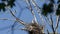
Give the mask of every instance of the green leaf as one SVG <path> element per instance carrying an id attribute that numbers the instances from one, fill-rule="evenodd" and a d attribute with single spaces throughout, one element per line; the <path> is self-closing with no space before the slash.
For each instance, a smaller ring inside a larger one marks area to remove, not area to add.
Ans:
<path id="1" fill-rule="evenodd" d="M 42 14 L 46 16 L 47 14 L 47 4 L 44 4 L 42 10 Z"/>
<path id="2" fill-rule="evenodd" d="M 60 10 L 58 9 L 57 8 L 56 15 L 60 15 Z"/>
<path id="3" fill-rule="evenodd" d="M 60 5 L 59 3 L 57 10 L 56 11 L 56 15 L 60 15 Z"/>
<path id="4" fill-rule="evenodd" d="M 16 5 L 14 3 L 15 1 L 16 0 L 12 0 L 8 1 L 8 6 L 10 6 L 11 8 Z"/>
<path id="5" fill-rule="evenodd" d="M 1 10 L 5 11 L 6 9 L 5 8 L 6 6 L 10 6 L 11 8 L 16 5 L 14 4 L 15 0 L 0 0 L 2 1 L 6 1 L 7 3 L 7 5 L 4 5 L 6 4 L 2 2 L 1 4 L 0 2 L 0 12 Z"/>
<path id="6" fill-rule="evenodd" d="M 59 3 L 58 8 L 60 8 L 60 4 Z"/>
<path id="7" fill-rule="evenodd" d="M 0 3 L 0 12 L 1 10 L 1 9 L 5 9 L 5 5 L 6 6 L 4 3 Z"/>
<path id="8" fill-rule="evenodd" d="M 43 6 L 42 10 L 42 14 L 45 16 L 46 16 L 51 13 L 53 12 L 53 4 L 51 3 L 50 2 L 47 6 L 46 2 Z"/>

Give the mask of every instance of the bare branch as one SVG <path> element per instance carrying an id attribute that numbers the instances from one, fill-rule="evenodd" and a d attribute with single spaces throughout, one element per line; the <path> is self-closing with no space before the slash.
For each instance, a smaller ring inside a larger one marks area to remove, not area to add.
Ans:
<path id="1" fill-rule="evenodd" d="M 0 20 L 7 20 L 12 21 L 16 21 L 16 20 L 4 18 L 0 18 Z"/>
<path id="2" fill-rule="evenodd" d="M 34 19 L 37 24 L 38 24 L 36 17 L 32 8 L 31 3 L 30 5 L 30 0 L 26 0 L 27 5 L 28 5 L 31 12 L 34 17 L 33 21 Z"/>
<path id="3" fill-rule="evenodd" d="M 49 34 L 49 32 L 47 28 L 47 33 Z"/>
<path id="4" fill-rule="evenodd" d="M 51 24 L 51 28 L 52 28 L 54 34 L 55 34 L 55 32 L 53 24 L 52 15 L 50 15 Z"/>
<path id="5" fill-rule="evenodd" d="M 25 30 L 28 31 L 27 28 L 21 28 L 21 30 Z"/>
<path id="6" fill-rule="evenodd" d="M 24 22 L 18 18 L 13 14 L 11 10 L 10 11 L 10 12 L 15 19 L 20 23 L 23 25 L 28 25 L 24 23 L 26 22 Z"/>
<path id="7" fill-rule="evenodd" d="M 42 23 L 44 23 L 44 19 L 42 17 L 40 9 L 42 9 L 38 6 L 37 5 L 34 0 L 31 0 L 31 1 L 38 13 L 42 21 Z"/>
<path id="8" fill-rule="evenodd" d="M 51 28 L 51 24 L 50 21 L 48 17 L 45 17 L 46 23 L 48 23 Z"/>
<path id="9" fill-rule="evenodd" d="M 57 30 L 59 23 L 59 16 L 57 16 L 56 26 L 55 31 Z"/>
<path id="10" fill-rule="evenodd" d="M 55 30 L 53 29 L 55 29 L 53 25 L 53 21 L 51 13 L 50 15 L 50 19 L 47 17 L 46 17 L 49 22 L 50 23 L 48 23 L 50 27 L 51 27 L 54 34 L 55 34 Z M 49 32 L 49 34 L 50 34 L 50 33 Z"/>

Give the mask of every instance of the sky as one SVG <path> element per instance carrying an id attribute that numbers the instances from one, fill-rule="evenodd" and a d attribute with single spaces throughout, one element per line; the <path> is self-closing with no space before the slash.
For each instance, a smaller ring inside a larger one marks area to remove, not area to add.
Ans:
<path id="1" fill-rule="evenodd" d="M 24 2 L 24 0 L 16 0 L 15 4 L 16 6 L 14 6 L 11 10 L 13 11 L 13 12 L 16 15 L 16 17 L 18 17 L 20 19 L 23 20 L 25 23 L 31 23 L 32 20 L 33 18 L 33 15 L 31 14 L 30 10 L 27 9 L 26 7 L 27 7 L 26 3 Z M 9 21 L 9 20 L 0 20 L 0 34 L 12 34 L 12 30 L 11 30 L 12 25 L 14 24 L 15 21 Z M 20 30 L 21 28 L 24 28 L 24 26 L 17 22 L 15 23 L 15 26 L 14 26 L 14 34 L 27 34 L 27 32 L 23 30 Z M 0 18 L 16 19 L 10 13 L 9 10 L 6 10 L 5 14 L 4 12 L 0 12 Z M 47 2 L 44 0 L 39 1 L 39 0 L 35 0 L 38 5 L 38 6 L 42 7 L 42 6 L 44 2 Z M 35 12 L 36 13 L 36 16 L 39 23 L 39 24 L 41 24 L 41 21 L 39 17 L 38 13 Z M 50 32 L 52 32 L 51 28 L 48 26 L 48 24 L 46 23 L 47 24 L 45 28 L 45 32 L 46 32 L 46 29 L 49 29 Z M 56 16 L 55 15 L 53 15 L 54 25 L 55 26 L 55 22 L 56 22 Z M 60 32 L 60 30 L 58 29 L 58 32 Z M 16 10 L 16 12 L 14 10 Z M 44 18 L 44 17 L 43 17 Z M 60 27 L 59 28 L 60 28 Z"/>

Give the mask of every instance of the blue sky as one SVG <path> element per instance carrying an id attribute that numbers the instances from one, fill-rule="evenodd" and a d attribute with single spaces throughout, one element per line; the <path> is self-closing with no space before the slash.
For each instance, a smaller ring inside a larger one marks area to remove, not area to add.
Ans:
<path id="1" fill-rule="evenodd" d="M 26 3 L 24 2 L 24 0 L 16 0 L 16 2 L 15 2 L 16 6 L 15 6 L 11 10 L 14 11 L 14 8 L 16 10 L 16 13 L 14 13 L 19 19 L 23 20 L 24 22 L 29 23 L 32 21 L 33 17 L 31 13 L 30 10 L 27 9 L 27 8 L 25 8 L 27 6 Z M 4 21 L 4 20 L 0 20 L 0 32 L 1 34 L 11 34 L 12 31 L 11 31 L 11 26 L 14 24 L 15 21 L 8 21 L 8 20 L 6 20 Z M 24 26 L 17 22 L 16 23 L 14 28 L 15 30 L 14 30 L 14 34 L 27 34 L 27 32 L 22 30 L 20 30 L 20 28 L 24 28 Z M 10 14 L 8 10 L 4 14 L 3 12 L 0 12 L 0 18 L 8 18 L 8 19 L 14 19 L 14 17 Z M 43 3 L 46 2 L 44 0 L 43 1 L 42 0 L 40 1 L 39 0 L 35 0 L 38 5 L 38 6 L 42 7 Z M 41 23 L 41 20 L 40 20 L 38 13 L 35 12 L 39 23 L 39 24 Z M 51 28 L 48 25 L 46 25 L 45 30 L 47 26 L 47 29 L 49 29 L 50 32 L 52 32 Z M 53 19 L 54 19 L 54 26 L 56 21 L 56 16 L 55 15 L 53 15 Z M 58 32 L 60 32 L 60 30 L 58 29 Z M 46 23 L 47 24 L 47 23 Z M 59 27 L 60 28 L 60 27 Z"/>

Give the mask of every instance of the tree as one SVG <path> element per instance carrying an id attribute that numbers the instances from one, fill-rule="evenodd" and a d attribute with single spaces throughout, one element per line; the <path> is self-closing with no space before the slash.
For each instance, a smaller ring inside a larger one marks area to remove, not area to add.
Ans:
<path id="1" fill-rule="evenodd" d="M 56 33 L 59 34 L 57 31 L 58 28 L 59 26 L 59 21 L 60 21 L 60 4 L 59 4 L 60 0 L 57 1 L 57 5 L 55 4 L 56 2 L 54 0 L 49 0 L 50 2 L 48 4 L 46 3 L 43 4 L 43 7 L 39 7 L 35 0 L 25 0 L 26 3 L 27 4 L 27 7 L 26 7 L 27 9 L 30 10 L 34 18 L 33 18 L 32 22 L 30 24 L 28 24 L 23 21 L 15 16 L 13 13 L 12 10 L 11 10 L 8 8 L 12 16 L 16 19 L 16 21 L 23 25 L 26 27 L 22 29 L 21 29 L 29 32 L 29 34 L 46 34 L 43 32 L 44 31 L 44 26 L 41 26 L 41 24 L 38 24 L 37 18 L 36 17 L 34 10 L 35 9 L 35 11 L 37 12 L 41 19 L 40 20 L 42 20 L 43 23 L 45 23 L 46 20 L 46 23 L 48 23 L 48 24 L 52 30 L 53 32 L 51 33 L 56 34 Z M 3 11 L 5 11 L 5 8 L 7 6 L 8 7 L 8 6 L 11 6 L 12 7 L 13 5 L 16 5 L 14 3 L 15 0 L 10 0 L 8 1 L 8 0 L 2 0 L 2 1 L 6 1 L 8 4 L 6 4 L 3 2 L 3 3 L 0 3 L 0 9 L 3 9 Z M 54 26 L 53 15 L 55 15 L 58 18 L 56 19 L 56 26 Z M 50 34 L 49 30 L 47 29 L 47 33 Z M 8 20 L 8 19 L 3 19 L 3 20 Z M 12 26 L 13 29 L 14 25 Z M 47 21 L 49 21 L 49 23 Z M 45 22 L 44 19 L 45 19 Z M 39 0 L 39 1 L 41 1 Z M 34 5 L 32 6 L 32 5 Z M 56 7 L 56 6 L 58 6 Z M 35 8 L 33 9 L 33 8 Z M 43 17 L 45 17 L 43 18 Z"/>
<path id="2" fill-rule="evenodd" d="M 54 0 L 50 0 L 50 3 L 47 5 L 46 3 L 44 4 L 42 10 L 43 8 L 42 14 L 47 17 L 48 15 L 49 14 L 50 14 L 50 18 L 51 22 L 50 23 L 52 24 L 50 25 L 54 34 L 55 34 L 56 31 L 58 27 L 60 19 L 60 15 L 59 4 L 59 0 L 57 1 L 58 7 L 55 3 Z M 54 11 L 56 16 L 57 14 L 57 19 L 56 26 L 55 29 L 53 25 L 55 24 L 53 24 L 54 22 L 53 23 L 52 13 L 54 13 Z M 59 8 L 55 9 L 53 8 L 57 8 L 56 7 L 56 6 Z M 48 17 L 47 19 L 49 19 Z M 55 6 L 55 7 L 54 7 L 54 6 Z"/>

